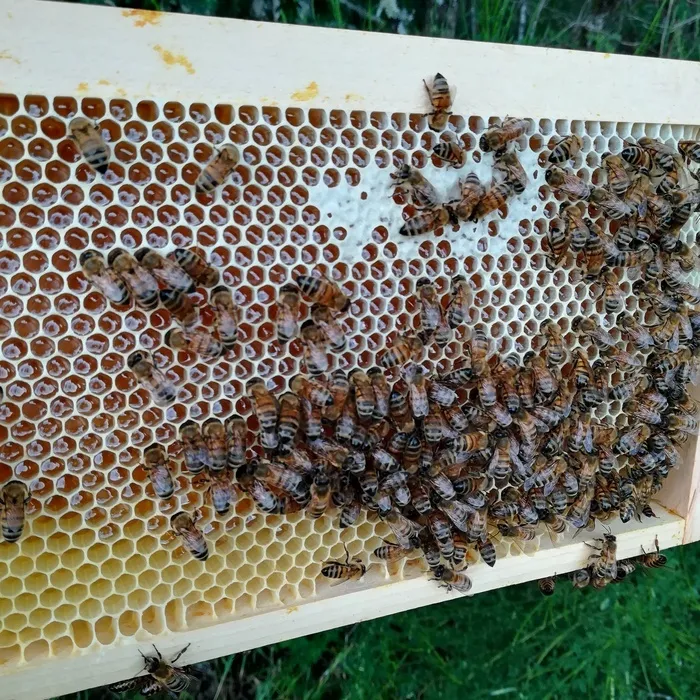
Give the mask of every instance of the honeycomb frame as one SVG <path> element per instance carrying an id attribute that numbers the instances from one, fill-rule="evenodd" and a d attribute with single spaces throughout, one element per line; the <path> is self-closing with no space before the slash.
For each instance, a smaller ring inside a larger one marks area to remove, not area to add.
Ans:
<path id="1" fill-rule="evenodd" d="M 420 79 L 438 67 L 458 89 L 449 134 L 476 150 L 479 135 L 492 119 L 514 113 L 534 120 L 521 155 L 529 174 L 552 135 L 578 132 L 586 143 L 578 167 L 594 179 L 600 153 L 615 139 L 644 134 L 671 140 L 696 137 L 700 113 L 667 89 L 662 70 L 691 73 L 683 63 L 336 32 L 39 3 L 8 2 L 8 68 L 0 92 L 18 97 L 15 112 L 1 100 L 0 158 L 14 175 L 2 182 L 0 267 L 1 385 L 5 390 L 0 426 L 7 434 L 0 449 L 0 482 L 13 474 L 32 483 L 31 515 L 19 544 L 0 544 L 0 674 L 11 697 L 39 697 L 121 679 L 138 671 L 137 649 L 155 641 L 164 653 L 192 641 L 187 660 L 194 661 L 446 599 L 416 564 L 392 573 L 375 564 L 362 582 L 333 587 L 317 579 L 323 560 L 340 557 L 346 539 L 352 555 L 368 554 L 387 531 L 362 515 L 350 536 L 341 537 L 330 515 L 313 524 L 304 516 L 262 516 L 245 500 L 225 522 L 203 508 L 212 557 L 204 564 L 193 561 L 167 533 L 167 519 L 177 504 L 200 505 L 204 489 L 178 473 L 178 496 L 163 508 L 139 471 L 139 447 L 158 437 L 175 456 L 176 427 L 183 419 L 248 412 L 241 385 L 252 375 L 293 377 L 299 367 L 299 347 L 289 356 L 268 354 L 273 290 L 291 274 L 323 264 L 356 299 L 348 319 L 353 354 L 370 367 L 384 334 L 414 322 L 410 285 L 425 272 L 445 286 L 449 275 L 464 271 L 476 285 L 476 320 L 496 328 L 501 351 L 525 351 L 551 306 L 562 320 L 596 308 L 589 291 L 580 289 L 571 269 L 546 273 L 538 231 L 519 222 L 543 220 L 553 200 L 542 175 L 510 207 L 506 221 L 494 216 L 456 232 L 398 241 L 403 208 L 389 198 L 389 172 L 405 157 L 424 170 L 447 199 L 460 173 L 432 163 L 428 152 L 441 136 L 429 131 L 420 113 L 427 108 Z M 133 309 L 123 314 L 102 309 L 81 280 L 75 260 L 84 248 L 139 247 L 138 239 L 165 252 L 177 245 L 200 245 L 238 291 L 246 316 L 237 362 L 192 362 L 178 369 L 173 358 L 155 356 L 176 376 L 185 410 L 159 413 L 119 365 L 131 348 L 158 346 L 168 320 Z M 675 472 L 658 498 L 672 509 L 651 525 L 615 528 L 621 558 L 651 547 L 656 535 L 662 548 L 700 537 L 690 486 L 695 469 Z M 549 543 L 546 536 L 528 557 L 514 552 L 495 567 L 473 566 L 474 592 L 577 568 L 587 556 L 584 542 Z M 109 135 L 123 182 L 94 180 L 61 133 L 73 100 L 78 114 L 97 117 Z M 203 207 L 192 194 L 194 178 L 220 135 L 239 143 L 245 163 L 214 201 Z M 219 66 L 193 39 L 204 30 L 221 50 L 233 41 L 245 56 L 253 33 L 261 62 L 255 76 L 230 76 L 222 87 Z M 326 41 L 360 56 L 383 56 L 386 72 L 343 67 L 340 53 L 325 66 L 311 65 L 303 47 Z M 525 73 L 550 79 L 555 61 L 563 94 L 541 86 L 524 95 L 516 85 L 490 87 L 487 77 L 519 64 Z M 130 46 L 127 63 L 108 56 L 86 65 L 77 55 L 94 55 L 94 36 Z M 645 91 L 658 90 L 653 106 L 635 94 L 635 82 L 620 90 L 604 73 L 628 68 L 628 74 L 646 76 Z M 66 53 L 67 37 L 75 55 L 50 70 L 28 48 L 38 42 Z M 283 40 L 294 53 L 280 78 L 270 55 Z M 567 70 L 580 77 L 591 99 L 587 104 L 566 80 Z M 471 154 L 466 168 L 488 180 L 490 156 L 476 164 Z M 410 57 L 394 68 L 388 58 L 398 47 Z M 103 659 L 97 679 L 89 660 Z M 80 25 L 96 27 L 87 37 L 76 30 Z M 152 86 L 138 75 L 157 75 Z M 459 337 L 446 351 L 459 353 Z M 444 356 L 428 358 L 444 368 Z"/>

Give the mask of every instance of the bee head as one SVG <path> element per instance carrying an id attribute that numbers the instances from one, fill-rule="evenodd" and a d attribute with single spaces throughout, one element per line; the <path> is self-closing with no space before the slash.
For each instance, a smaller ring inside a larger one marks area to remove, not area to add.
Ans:
<path id="1" fill-rule="evenodd" d="M 129 368 L 133 369 L 134 367 L 142 362 L 147 361 L 148 357 L 147 353 L 143 351 L 136 351 L 131 353 L 127 359 L 127 364 Z"/>
<path id="2" fill-rule="evenodd" d="M 102 257 L 98 251 L 92 250 L 87 250 L 82 253 L 79 258 L 79 265 L 84 266 L 88 260 L 99 257 Z"/>
<path id="3" fill-rule="evenodd" d="M 108 255 L 107 261 L 109 265 L 113 265 L 115 260 L 125 253 L 124 249 L 116 248 L 111 251 Z"/>
<path id="4" fill-rule="evenodd" d="M 144 661 L 144 667 L 147 672 L 152 674 L 152 673 L 156 672 L 159 666 L 160 662 L 157 656 L 146 656 L 142 654 Z"/>

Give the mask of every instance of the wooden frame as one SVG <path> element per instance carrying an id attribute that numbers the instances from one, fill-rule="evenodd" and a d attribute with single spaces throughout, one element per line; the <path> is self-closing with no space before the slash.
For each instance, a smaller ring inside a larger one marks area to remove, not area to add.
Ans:
<path id="1" fill-rule="evenodd" d="M 21 0 L 0 0 L 0 91 L 78 96 L 146 98 L 165 94 L 209 101 L 271 105 L 418 112 L 425 110 L 423 87 L 416 77 L 439 70 L 456 79 L 461 108 L 478 114 L 520 114 L 535 118 L 700 125 L 700 64 L 577 52 L 339 31 Z M 192 643 L 184 661 L 189 663 L 437 602 L 460 595 L 443 592 L 421 575 L 395 582 L 372 571 L 363 581 L 332 589 L 302 605 L 258 614 L 218 625 L 162 635 L 156 641 L 165 655 Z M 132 639 L 99 652 L 14 667 L 0 666 L 3 696 L 16 700 L 56 695 L 129 677 L 142 666 L 136 649 L 146 647 L 152 639 Z M 659 496 L 661 508 L 658 520 L 611 526 L 618 537 L 618 557 L 624 558 L 652 548 L 657 537 L 662 549 L 700 539 L 700 515 L 698 449 L 694 441 L 689 445 L 686 468 L 674 473 Z M 581 568 L 590 553 L 583 540 L 568 539 L 556 546 L 547 544 L 534 555 L 509 558 L 507 567 L 474 566 L 474 593 Z"/>

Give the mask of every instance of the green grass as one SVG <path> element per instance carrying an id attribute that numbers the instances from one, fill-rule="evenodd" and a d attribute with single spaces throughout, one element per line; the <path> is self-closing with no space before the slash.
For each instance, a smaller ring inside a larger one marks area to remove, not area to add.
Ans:
<path id="1" fill-rule="evenodd" d="M 267 647 L 202 665 L 203 680 L 196 700 L 270 699 L 311 700 L 330 698 L 346 700 L 494 698 L 543 700 L 568 697 L 619 700 L 700 698 L 700 605 L 697 587 L 700 576 L 700 544 L 670 552 L 668 569 L 635 573 L 628 582 L 602 590 L 575 591 L 562 582 L 551 599 L 542 598 L 534 584 L 517 586 Z M 380 10 L 380 0 L 263 0 L 257 3 L 240 0 L 130 0 L 112 3 L 124 7 L 246 18 L 257 8 L 256 18 L 335 27 L 601 51 L 700 60 L 700 3 L 690 0 L 443 0 L 442 4 L 397 0 L 395 18 Z M 74 700 L 95 700 L 106 696 L 102 689 L 65 697 Z"/>
<path id="2" fill-rule="evenodd" d="M 346 700 L 420 699 L 427 698 L 478 700 L 497 697 L 544 700 L 571 697 L 628 700 L 700 698 L 700 658 L 697 640 L 700 635 L 700 544 L 670 551 L 666 570 L 636 571 L 626 582 L 601 590 L 575 590 L 565 581 L 559 582 L 554 597 L 544 598 L 533 583 L 486 593 L 470 599 L 461 599 L 279 644 L 205 664 L 205 679 L 195 699 L 319 700 L 325 697 Z M 93 700 L 104 697 L 102 690 L 83 693 L 80 700 Z"/>
<path id="3" fill-rule="evenodd" d="M 112 0 L 82 0 L 91 4 L 115 4 L 121 7 L 139 8 L 227 17 L 248 18 L 386 32 L 402 32 L 420 35 L 579 49 L 700 60 L 700 5 L 697 0 L 443 0 L 439 3 L 420 0 L 242 0 Z"/>

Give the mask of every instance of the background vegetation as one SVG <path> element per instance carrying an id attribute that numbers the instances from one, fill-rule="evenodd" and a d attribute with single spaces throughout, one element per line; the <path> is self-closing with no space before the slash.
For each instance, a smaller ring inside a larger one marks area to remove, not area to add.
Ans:
<path id="1" fill-rule="evenodd" d="M 697 640 L 700 636 L 700 544 L 671 551 L 666 570 L 638 571 L 624 583 L 601 591 L 578 591 L 561 581 L 553 598 L 542 598 L 534 582 L 323 633 L 198 665 L 204 679 L 196 693 L 182 700 L 286 699 L 303 700 L 346 700 L 492 698 L 547 700 L 568 697 L 648 700 L 700 698 L 700 659 Z M 94 4 L 357 29 L 700 60 L 700 3 L 692 0 L 379 0 L 86 0 Z M 94 700 L 106 697 L 106 691 L 99 689 L 66 696 L 65 700 Z"/>

